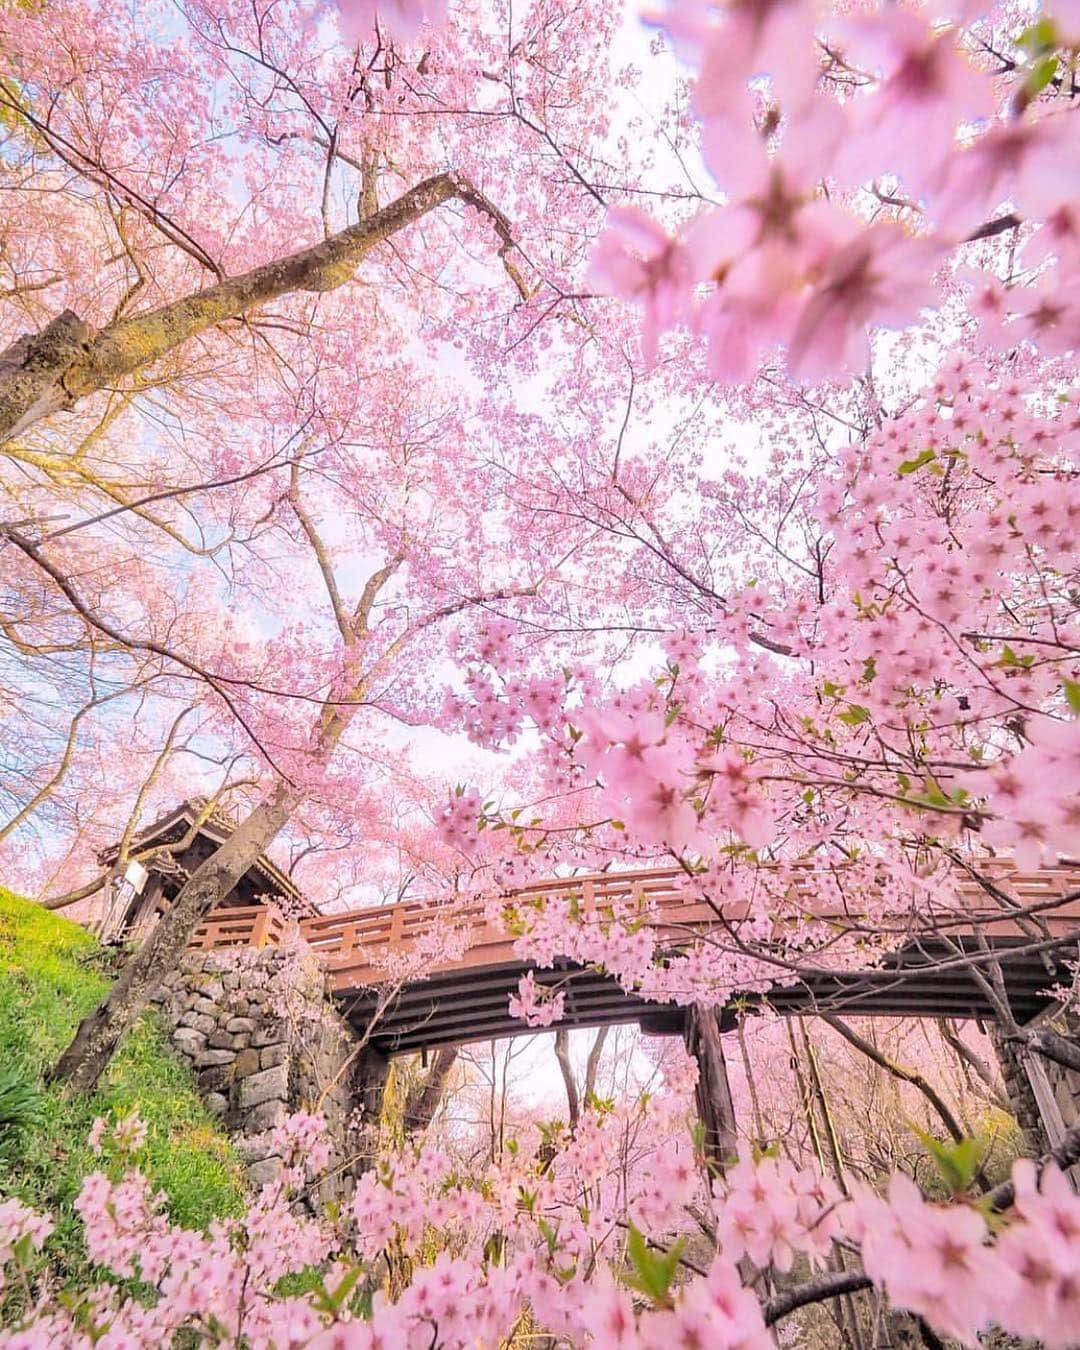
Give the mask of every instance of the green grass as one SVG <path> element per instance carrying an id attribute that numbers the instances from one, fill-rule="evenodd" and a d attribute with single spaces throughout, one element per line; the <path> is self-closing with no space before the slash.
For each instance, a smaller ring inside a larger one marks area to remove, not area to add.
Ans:
<path id="1" fill-rule="evenodd" d="M 230 1144 L 201 1104 L 190 1072 L 171 1050 L 157 1016 L 147 1012 L 125 1038 L 98 1090 L 91 1096 L 68 1096 L 58 1088 L 45 1088 L 38 1119 L 22 1130 L 0 1160 L 0 1195 L 13 1195 L 53 1216 L 58 1230 L 48 1245 L 57 1266 L 66 1276 L 78 1273 L 83 1265 L 79 1220 L 72 1207 L 84 1175 L 98 1164 L 85 1142 L 95 1116 L 136 1106 L 149 1128 L 144 1168 L 167 1196 L 170 1216 L 183 1225 L 202 1228 L 213 1218 L 240 1212 L 243 1206 L 242 1167 Z M 111 983 L 110 957 L 81 927 L 0 888 L 0 1064 L 22 1066 L 28 1079 L 40 1083 L 42 1074 L 68 1043 L 79 1020 L 99 1001 Z"/>

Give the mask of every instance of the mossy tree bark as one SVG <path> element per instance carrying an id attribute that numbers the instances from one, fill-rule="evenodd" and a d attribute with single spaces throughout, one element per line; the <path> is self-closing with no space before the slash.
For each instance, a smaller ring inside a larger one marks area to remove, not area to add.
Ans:
<path id="1" fill-rule="evenodd" d="M 0 354 L 0 445 L 53 413 L 72 409 L 83 397 L 119 383 L 196 336 L 229 319 L 249 313 L 289 293 L 328 291 L 349 281 L 367 254 L 383 241 L 453 198 L 486 214 L 501 242 L 499 256 L 521 294 L 528 294 L 515 264 L 508 258 L 514 244 L 505 216 L 462 176 L 444 172 L 424 180 L 370 216 L 316 244 L 149 311 L 94 330 L 71 311 L 65 311 L 38 332 L 24 335 Z"/>
<path id="2" fill-rule="evenodd" d="M 420 1133 L 430 1125 L 444 1096 L 449 1076 L 457 1061 L 458 1047 L 444 1046 L 436 1051 L 426 1075 L 422 1081 L 414 1085 L 406 1100 L 403 1111 L 403 1127 L 407 1134 Z"/>

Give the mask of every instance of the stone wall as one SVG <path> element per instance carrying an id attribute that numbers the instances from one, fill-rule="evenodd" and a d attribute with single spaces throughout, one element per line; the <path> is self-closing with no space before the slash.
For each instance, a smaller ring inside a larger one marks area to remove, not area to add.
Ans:
<path id="1" fill-rule="evenodd" d="M 291 948 L 238 949 L 189 953 L 153 996 L 166 1020 L 174 1047 L 190 1063 L 207 1106 L 236 1138 L 253 1184 L 261 1185 L 275 1178 L 280 1164 L 271 1147 L 270 1134 L 288 1112 L 319 1110 L 327 1119 L 334 1152 L 320 1198 L 339 1198 L 350 1190 L 352 1176 L 362 1168 L 365 1106 L 369 1117 L 378 1111 L 380 1066 L 370 1049 L 359 1049 L 356 1034 L 325 995 L 323 975 L 302 946 Z"/>

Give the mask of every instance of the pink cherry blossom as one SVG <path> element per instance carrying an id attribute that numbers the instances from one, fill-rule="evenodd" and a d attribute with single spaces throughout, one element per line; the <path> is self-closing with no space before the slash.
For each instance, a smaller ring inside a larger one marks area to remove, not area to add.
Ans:
<path id="1" fill-rule="evenodd" d="M 691 281 L 690 267 L 681 246 L 670 238 L 646 213 L 636 208 L 613 208 L 607 215 L 607 224 L 591 260 L 587 283 L 604 292 L 640 301 L 644 307 L 645 322 L 642 334 L 644 360 L 654 361 L 660 335 L 678 321 L 687 311 Z"/>
<path id="2" fill-rule="evenodd" d="M 935 262 L 943 256 L 943 247 L 933 240 L 913 237 L 896 224 L 879 223 L 837 248 L 828 259 L 801 310 L 789 346 L 789 364 L 795 373 L 812 381 L 840 371 L 855 372 L 864 367 L 870 353 L 866 331 L 869 324 L 898 327 L 917 318 L 921 309 L 933 303 L 935 296 L 930 274 Z"/>
<path id="3" fill-rule="evenodd" d="M 529 1026 L 538 1028 L 553 1025 L 565 1015 L 565 993 L 561 991 L 552 994 L 542 990 L 531 971 L 519 979 L 517 995 L 510 995 L 509 1010 L 511 1016 L 525 1021 Z"/>
<path id="4" fill-rule="evenodd" d="M 378 24 L 398 42 L 414 41 L 424 21 L 435 26 L 445 21 L 447 0 L 331 0 L 332 7 L 337 10 L 343 33 L 349 40 L 355 42 L 369 40 Z"/>

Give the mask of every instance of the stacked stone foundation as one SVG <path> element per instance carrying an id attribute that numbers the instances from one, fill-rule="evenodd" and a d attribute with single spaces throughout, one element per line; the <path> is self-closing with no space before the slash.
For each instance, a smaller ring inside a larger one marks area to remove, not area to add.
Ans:
<path id="1" fill-rule="evenodd" d="M 257 951 L 246 949 L 188 953 L 153 997 L 165 1019 L 173 1046 L 191 1066 L 204 1102 L 236 1140 L 253 1186 L 274 1181 L 282 1163 L 272 1147 L 271 1133 L 287 1114 L 300 1110 L 319 1113 L 326 1117 L 334 1154 L 319 1193 L 322 1200 L 348 1195 L 355 1174 L 362 1168 L 367 1120 L 354 1092 L 357 1062 L 370 1059 L 351 1026 L 341 1017 L 325 994 L 322 976 L 302 952 L 268 948 Z"/>

